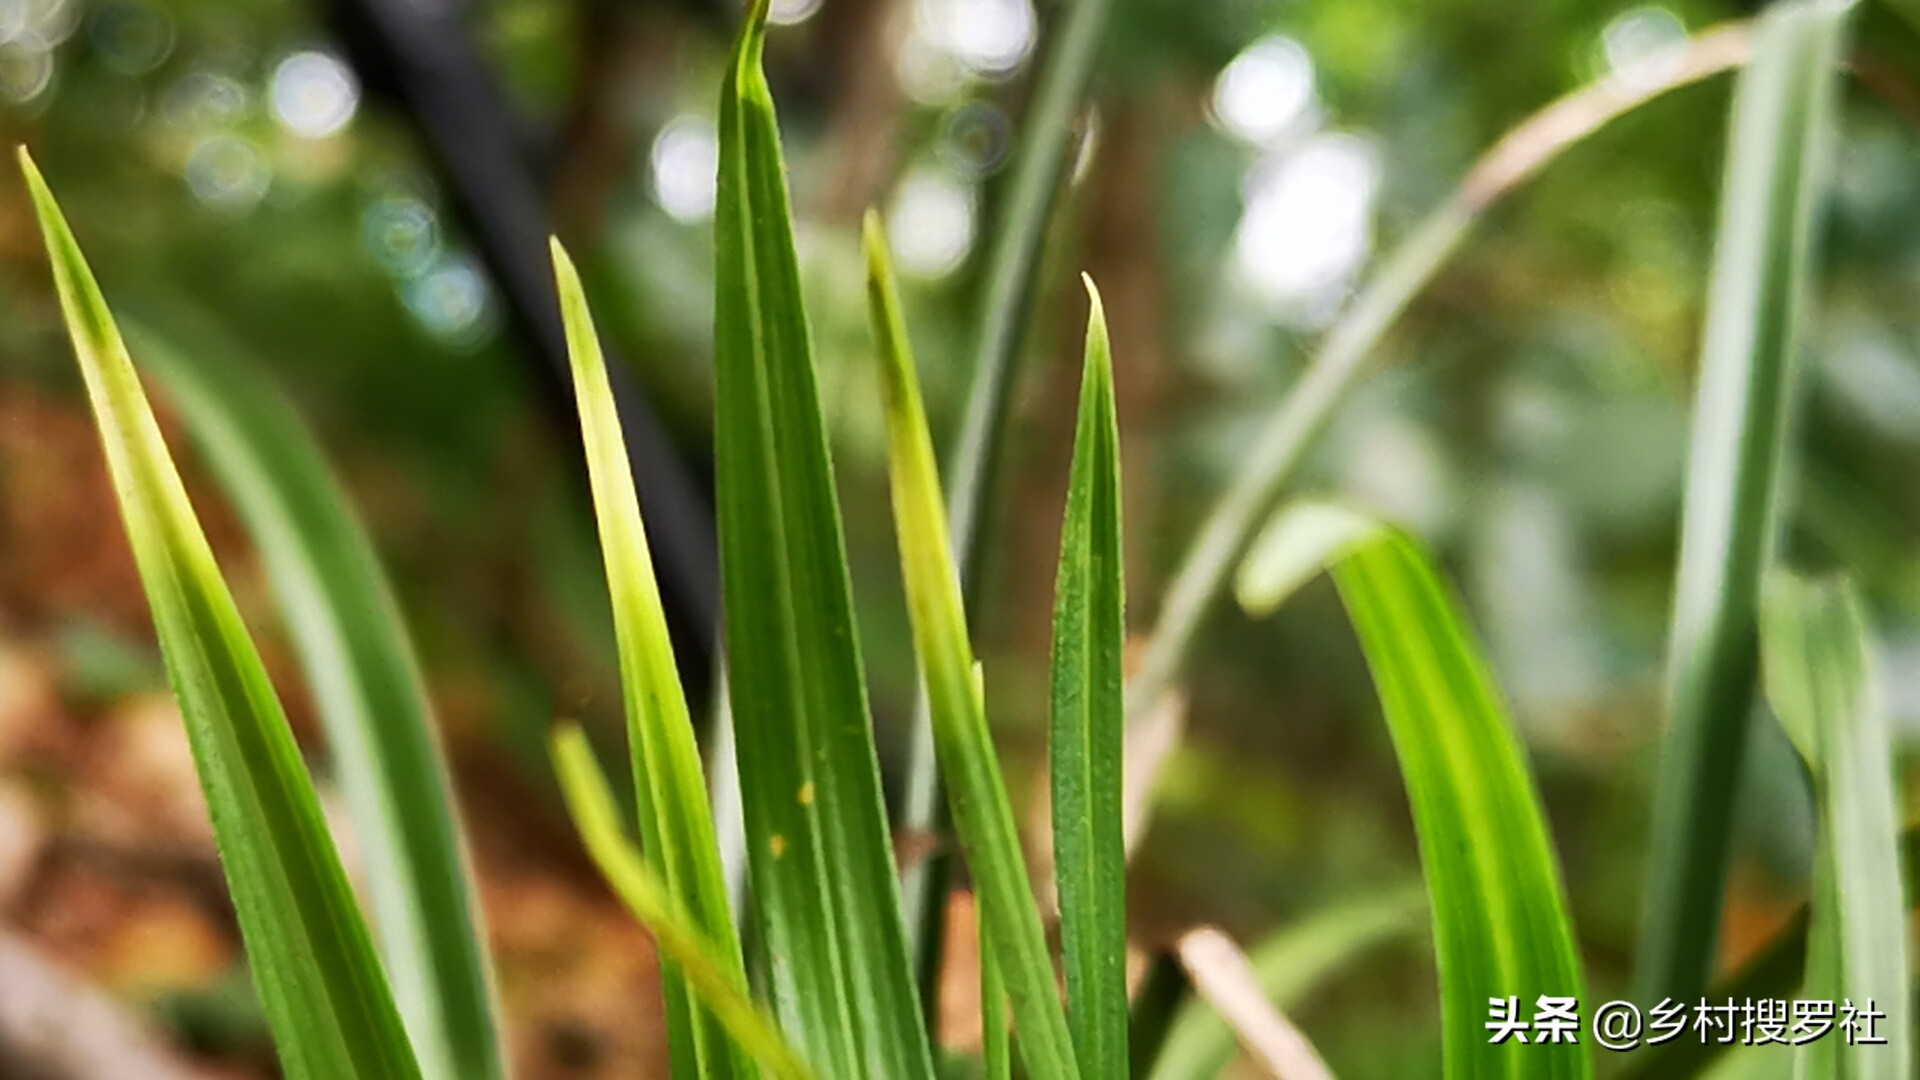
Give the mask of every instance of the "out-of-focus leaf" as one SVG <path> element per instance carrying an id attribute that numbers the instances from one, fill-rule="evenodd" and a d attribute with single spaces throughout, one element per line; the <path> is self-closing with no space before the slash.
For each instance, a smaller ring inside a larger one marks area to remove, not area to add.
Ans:
<path id="1" fill-rule="evenodd" d="M 327 736 L 327 748 L 352 816 L 373 922 L 396 1000 L 425 1077 L 454 1079 L 500 1077 L 503 1070 L 487 954 L 478 933 L 475 892 L 424 687 L 393 593 L 371 542 L 299 415 L 213 335 L 186 329 L 182 338 L 134 318 L 126 331 L 166 387 L 210 468 L 226 488 L 260 553 Z"/>
<path id="2" fill-rule="evenodd" d="M 1218 928 L 1204 927 L 1183 933 L 1175 948 L 1197 995 L 1207 1001 L 1224 1020 L 1241 1046 L 1270 1076 L 1287 1080 L 1331 1080 L 1330 1070 L 1303 1033 L 1264 995 L 1255 971 L 1236 943 Z"/>
<path id="3" fill-rule="evenodd" d="M 670 896 L 684 909 L 734 981 L 744 985 L 744 970 L 696 741 L 668 635 L 667 624 L 605 364 L 578 272 L 556 239 L 551 250 L 571 362 L 612 607 L 627 708 L 627 727 L 642 847 Z M 714 1015 L 705 1010 L 672 962 L 661 969 L 672 1068 L 676 1077 L 722 1078 L 752 1072 Z"/>
<path id="4" fill-rule="evenodd" d="M 51 260 L 62 307 L 84 376 L 128 533 L 187 731 L 251 966 L 285 1072 L 300 1079 L 420 1077 L 419 1067 L 282 710 L 218 569 L 99 287 L 41 175 L 23 150 L 19 155 Z"/>
<path id="5" fill-rule="evenodd" d="M 906 950 L 895 870 L 881 796 L 841 527 L 802 298 L 774 107 L 761 65 L 767 4 L 761 0 L 750 11 L 729 67 L 720 105 L 718 187 L 715 224 L 718 503 L 728 673 L 757 927 L 777 1013 L 819 1066 L 831 1075 L 913 1078 L 932 1074 L 932 1058 Z"/>
<path id="6" fill-rule="evenodd" d="M 814 1073 L 771 1020 L 752 1003 L 736 953 L 711 939 L 661 878 L 624 837 L 616 804 L 583 733 L 575 725 L 564 725 L 554 732 L 551 751 L 562 791 L 576 825 L 596 865 L 630 911 L 650 930 L 661 953 L 675 965 L 680 978 L 739 1052 L 782 1080 L 812 1080 Z"/>
<path id="7" fill-rule="evenodd" d="M 1337 903 L 1277 932 L 1249 951 L 1249 959 L 1262 995 L 1284 1011 L 1298 1007 L 1313 990 L 1359 954 L 1417 928 L 1425 906 L 1424 890 L 1417 887 L 1355 901 Z M 1153 1080 L 1213 1080 L 1227 1069 L 1237 1048 L 1234 1033 L 1214 1008 L 1196 998 L 1179 1007 L 1150 1075 Z"/>
<path id="8" fill-rule="evenodd" d="M 1814 229 L 1834 140 L 1835 87 L 1852 2 L 1815 0 L 1773 6 L 1759 26 L 1754 59 L 1740 79 L 1734 99 L 1712 284 L 1695 405 L 1668 660 L 1668 726 L 1655 800 L 1643 929 L 1636 978 L 1642 1000 L 1698 998 L 1712 975 L 1731 831 L 1736 780 L 1756 688 L 1758 592 L 1776 530 L 1776 483 L 1788 438 L 1801 307 L 1807 290 Z"/>
<path id="9" fill-rule="evenodd" d="M 1762 611 L 1764 673 L 1768 699 L 1806 761 L 1813 780 L 1819 818 L 1805 998 L 1851 1004 L 1860 1013 L 1869 1009 L 1885 1014 L 1860 1031 L 1887 1041 L 1885 1045 L 1849 1045 L 1853 1040 L 1834 1036 L 1801 1046 L 1800 1077 L 1904 1080 L 1912 1071 L 1906 910 L 1902 883 L 1898 797 L 1895 788 L 1891 730 L 1857 593 L 1842 581 L 1814 581 L 1783 573 L 1769 580 Z"/>
<path id="10" fill-rule="evenodd" d="M 1539 996 L 1580 998 L 1582 978 L 1558 870 L 1539 799 L 1513 728 L 1491 682 L 1483 655 L 1422 547 L 1401 532 L 1376 522 L 1364 539 L 1354 528 L 1328 529 L 1326 509 L 1284 508 L 1256 540 L 1236 585 L 1241 604 L 1253 615 L 1268 613 L 1283 598 L 1274 584 L 1298 583 L 1294 572 L 1269 576 L 1273 567 L 1289 568 L 1298 560 L 1262 557 L 1269 546 L 1296 552 L 1305 547 L 1295 529 L 1328 542 L 1326 558 L 1373 675 L 1411 804 L 1427 885 L 1439 969 L 1446 1073 L 1451 1077 L 1587 1077 L 1592 1067 L 1584 1045 L 1493 1043 L 1487 1028 L 1490 999 L 1515 999 L 1526 1023 Z"/>
<path id="11" fill-rule="evenodd" d="M 1070 1027 L 1080 1068 L 1089 1076 L 1121 1076 L 1127 1068 L 1126 910 L 1125 901 L 1126 850 L 1123 833 L 1123 655 L 1125 635 L 1119 456 L 1109 343 L 1098 291 L 1087 279 L 1090 304 L 1083 378 L 1062 534 L 1053 623 L 1049 754 L 1055 865 Z"/>
<path id="12" fill-rule="evenodd" d="M 869 214 L 865 235 L 871 317 L 880 346 L 889 436 L 889 464 L 896 531 L 916 647 L 932 711 L 936 744 L 960 841 L 975 877 L 984 937 L 1005 981 L 1022 1057 L 1031 1075 L 1048 1080 L 1080 1076 L 1019 839 L 1015 820 L 984 713 L 984 701 L 958 591 L 933 451 L 888 261 L 885 237 L 876 217 Z"/>

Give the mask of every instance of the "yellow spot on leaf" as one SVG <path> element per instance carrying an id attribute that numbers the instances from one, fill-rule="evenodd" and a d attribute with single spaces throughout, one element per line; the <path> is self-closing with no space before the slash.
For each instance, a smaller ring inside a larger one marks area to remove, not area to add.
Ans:
<path id="1" fill-rule="evenodd" d="M 814 802 L 815 789 L 814 785 L 810 780 L 801 786 L 798 793 L 798 802 L 804 806 L 810 805 Z"/>
<path id="2" fill-rule="evenodd" d="M 770 847 L 772 854 L 775 858 L 779 858 L 783 856 L 787 847 L 787 842 L 784 836 L 779 834 L 774 834 L 770 840 Z"/>

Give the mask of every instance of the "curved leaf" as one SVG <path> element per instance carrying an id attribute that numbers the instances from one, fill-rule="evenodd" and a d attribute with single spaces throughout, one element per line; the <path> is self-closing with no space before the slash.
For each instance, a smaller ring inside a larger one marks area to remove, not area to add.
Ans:
<path id="1" fill-rule="evenodd" d="M 1297 583 L 1297 575 L 1272 573 L 1298 561 L 1261 556 L 1270 549 L 1301 551 L 1300 529 L 1327 542 L 1324 555 L 1366 655 L 1396 751 L 1412 810 L 1430 902 L 1440 979 L 1446 1074 L 1450 1077 L 1588 1077 L 1592 1067 L 1583 1044 L 1491 1042 L 1487 1028 L 1490 999 L 1515 999 L 1522 1023 L 1532 1017 L 1540 996 L 1580 999 L 1582 978 L 1556 861 L 1527 762 L 1488 674 L 1481 652 L 1423 548 L 1401 532 L 1346 510 L 1310 503 L 1281 510 L 1256 541 L 1236 583 L 1241 603 L 1252 615 L 1266 614 L 1285 597 L 1275 584 Z M 1328 528 L 1329 520 L 1345 516 L 1343 528 Z"/>
<path id="2" fill-rule="evenodd" d="M 565 724 L 553 733 L 551 752 L 566 803 L 593 860 L 628 908 L 650 930 L 661 953 L 672 962 L 685 985 L 710 1014 L 719 1029 L 741 1052 L 783 1080 L 812 1080 L 814 1074 L 771 1021 L 752 1002 L 736 955 L 709 937 L 657 873 L 625 839 L 613 797 L 580 728 Z"/>

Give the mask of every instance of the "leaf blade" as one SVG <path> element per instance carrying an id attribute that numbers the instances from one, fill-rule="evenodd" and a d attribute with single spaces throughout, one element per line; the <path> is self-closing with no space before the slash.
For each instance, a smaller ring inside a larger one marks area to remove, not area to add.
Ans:
<path id="1" fill-rule="evenodd" d="M 663 885 L 744 986 L 744 970 L 699 753 L 671 645 L 663 602 L 654 576 L 644 523 L 605 363 L 579 274 L 558 239 L 551 242 L 551 254 L 569 352 L 617 639 L 642 850 L 657 868 Z M 678 969 L 663 963 L 660 974 L 675 1077 L 726 1077 L 753 1071 L 726 1036 L 718 1017 L 700 1004 Z"/>
<path id="2" fill-rule="evenodd" d="M 1125 637 L 1119 448 L 1109 341 L 1099 293 L 1088 277 L 1089 310 L 1082 384 L 1059 557 L 1053 625 L 1049 753 L 1053 832 L 1069 1022 L 1080 1067 L 1089 1076 L 1123 1076 L 1128 1064 L 1125 877 L 1127 856 L 1123 833 L 1124 654 Z"/>
<path id="3" fill-rule="evenodd" d="M 732 1043 L 780 1080 L 813 1080 L 815 1074 L 771 1020 L 754 1005 L 738 963 L 723 946 L 711 940 L 662 879 L 630 845 L 622 833 L 614 800 L 582 731 L 575 725 L 562 725 L 552 734 L 551 754 L 569 811 L 596 865 L 630 911 L 650 930 L 661 952 L 671 959 Z"/>
<path id="4" fill-rule="evenodd" d="M 1774 539 L 1778 478 L 1788 434 L 1799 320 L 1830 143 L 1838 63 L 1851 4 L 1819 1 L 1775 6 L 1760 22 L 1752 64 L 1742 73 L 1736 90 L 1712 285 L 1695 406 L 1668 657 L 1668 724 L 1656 791 L 1636 983 L 1642 1000 L 1690 999 L 1702 993 L 1712 972 L 1732 824 L 1734 775 L 1725 762 L 1739 761 L 1755 696 L 1759 581 Z"/>
<path id="5" fill-rule="evenodd" d="M 747 15 L 722 94 L 716 236 L 717 473 L 728 669 L 752 883 L 778 1014 L 829 1075 L 931 1076 L 932 1060 L 906 950 L 893 860 L 881 797 L 841 528 L 801 292 L 773 102 L 760 63 L 767 4 L 762 0 Z"/>
<path id="6" fill-rule="evenodd" d="M 1769 581 L 1761 611 L 1766 695 L 1809 763 L 1819 815 L 1813 911 L 1808 946 L 1806 998 L 1863 1004 L 1885 1013 L 1872 1032 L 1889 1045 L 1852 1045 L 1838 1038 L 1812 1041 L 1800 1047 L 1800 1077 L 1846 1077 L 1867 1080 L 1902 1080 L 1911 1075 L 1912 1055 L 1891 1048 L 1909 1045 L 1911 1025 L 1907 970 L 1908 945 L 1899 833 L 1901 814 L 1892 763 L 1895 756 L 1890 725 L 1857 591 L 1845 581 L 1816 581 L 1783 572 Z"/>
<path id="7" fill-rule="evenodd" d="M 340 1076 L 417 1078 L 419 1068 L 284 715 L 207 544 L 102 294 L 45 182 L 23 148 L 19 157 L 50 256 L 62 307 L 89 391 L 122 511 L 212 817 L 215 836 L 254 975 L 283 1066 L 294 1077 L 328 1080 Z"/>
<path id="8" fill-rule="evenodd" d="M 1488 1000 L 1515 997 L 1529 1011 L 1541 995 L 1579 999 L 1582 977 L 1559 874 L 1537 792 L 1510 722 L 1493 688 L 1482 653 L 1422 548 L 1400 532 L 1378 522 L 1359 540 L 1353 531 L 1316 528 L 1322 517 L 1290 506 L 1275 516 L 1244 563 L 1238 593 L 1250 614 L 1265 614 L 1280 601 L 1245 571 L 1260 566 L 1259 548 L 1300 546 L 1288 533 L 1303 522 L 1326 539 L 1331 572 L 1371 670 L 1411 804 L 1429 897 L 1441 985 L 1444 1052 L 1447 1076 L 1588 1077 L 1592 1067 L 1582 1046 L 1562 1043 L 1521 1047 L 1489 1043 Z"/>
<path id="9" fill-rule="evenodd" d="M 124 328 L 164 385 L 216 478 L 226 488 L 260 554 L 326 734 L 328 755 L 352 817 L 375 936 L 404 1022 L 426 1077 L 499 1078 L 503 1072 L 489 957 L 479 932 L 472 873 L 419 666 L 379 556 L 305 423 L 286 401 L 223 348 L 225 343 L 198 328 L 133 319 Z"/>
<path id="10" fill-rule="evenodd" d="M 937 750 L 958 835 L 974 874 L 984 931 L 1010 1000 L 1020 1052 L 1030 1074 L 1042 1080 L 1065 1080 L 1081 1076 L 1020 845 L 1015 820 L 988 729 L 950 548 L 934 456 L 892 279 L 885 239 L 876 217 L 869 214 L 865 230 L 870 311 L 881 354 L 889 438 L 889 471 L 902 570 L 917 652 L 930 705 Z"/>

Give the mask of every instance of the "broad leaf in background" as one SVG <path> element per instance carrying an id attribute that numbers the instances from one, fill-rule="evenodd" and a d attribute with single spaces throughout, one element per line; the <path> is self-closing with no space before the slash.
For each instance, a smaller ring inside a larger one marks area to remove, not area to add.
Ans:
<path id="1" fill-rule="evenodd" d="M 1900 802 L 1895 788 L 1893 739 L 1859 599 L 1849 583 L 1808 579 L 1782 573 L 1768 579 L 1762 614 L 1764 676 L 1768 700 L 1805 760 L 1811 775 L 1819 818 L 1805 996 L 1885 1013 L 1873 1022 L 1871 1034 L 1887 1044 L 1851 1046 L 1838 1036 L 1803 1044 L 1800 1077 L 1905 1080 L 1912 1071 L 1907 935 L 1899 834 Z"/>
<path id="2" fill-rule="evenodd" d="M 688 911 L 697 929 L 715 946 L 730 973 L 744 986 L 744 973 L 697 745 L 668 635 L 666 617 L 653 570 L 636 491 L 604 361 L 578 272 L 557 240 L 552 243 L 552 257 L 573 372 L 618 644 L 642 848 L 674 900 Z M 750 1070 L 713 1016 L 701 1007 L 675 966 L 666 962 L 661 971 L 669 1044 L 675 1077 L 727 1078 Z"/>
<path id="3" fill-rule="evenodd" d="M 185 724 L 256 985 L 286 1074 L 299 1080 L 416 1078 L 421 1073 L 285 717 L 205 539 L 99 288 L 41 175 L 23 150 L 19 155 L 51 260 L 62 307 L 88 389 L 126 527 Z"/>
<path id="4" fill-rule="evenodd" d="M 1541 995 L 1580 999 L 1582 978 L 1558 868 L 1538 797 L 1524 756 L 1477 645 L 1422 547 L 1399 531 L 1338 507 L 1310 502 L 1281 510 L 1257 539 L 1236 580 L 1241 605 L 1256 617 L 1273 611 L 1300 580 L 1296 566 L 1310 546 L 1297 535 L 1302 531 L 1326 544 L 1321 562 L 1330 569 L 1372 672 L 1412 808 L 1430 904 L 1440 979 L 1445 1066 L 1448 1077 L 1587 1077 L 1592 1071 L 1585 1045 L 1490 1043 L 1487 1027 L 1490 1000 L 1515 998 L 1526 1022 Z M 1264 555 L 1271 549 L 1289 553 L 1284 559 Z"/>
<path id="5" fill-rule="evenodd" d="M 1062 533 L 1053 622 L 1049 751 L 1055 864 L 1069 1020 L 1078 1061 L 1087 1076 L 1121 1076 L 1127 1069 L 1126 907 L 1125 902 L 1126 849 L 1123 836 L 1124 647 L 1125 639 L 1119 447 L 1108 336 L 1099 294 L 1089 277 L 1086 282 L 1090 302 L 1081 393 Z"/>
<path id="6" fill-rule="evenodd" d="M 1080 1075 L 1011 807 L 984 712 L 984 697 L 959 595 L 933 451 L 888 260 L 886 239 L 877 217 L 869 213 L 865 230 L 871 317 L 880 348 L 889 440 L 889 466 L 896 531 L 915 644 L 930 705 L 939 760 L 957 833 L 975 880 L 983 937 L 1006 984 L 1021 1055 L 1036 1080 L 1069 1080 Z"/>
<path id="7" fill-rule="evenodd" d="M 1713 973 L 1739 763 L 1756 691 L 1758 591 L 1776 532 L 1778 476 L 1787 443 L 1799 334 L 1816 221 L 1834 141 L 1836 84 L 1851 2 L 1817 1 L 1774 5 L 1759 25 L 1753 61 L 1740 78 L 1734 101 L 1714 265 L 1693 421 L 1668 659 L 1668 726 L 1655 796 L 1643 930 L 1636 979 L 1642 1000 L 1698 998 Z"/>
<path id="8" fill-rule="evenodd" d="M 741 1058 L 755 1061 L 780 1080 L 812 1080 L 813 1072 L 767 1016 L 751 1000 L 736 951 L 711 939 L 661 878 L 634 849 L 623 834 L 615 802 L 582 731 L 575 725 L 563 725 L 553 733 L 551 753 L 566 803 L 593 860 L 624 903 L 651 933 L 661 954 L 675 966 L 679 978 L 715 1022 L 722 1036 L 733 1044 Z"/>
<path id="9" fill-rule="evenodd" d="M 259 550 L 327 737 L 328 755 L 355 825 L 361 872 L 393 992 L 424 1075 L 435 1080 L 496 1078 L 504 1075 L 487 954 L 478 932 L 474 888 L 424 687 L 404 623 L 374 548 L 301 417 L 211 331 L 167 321 L 129 320 L 125 329 L 169 394 Z"/>
<path id="10" fill-rule="evenodd" d="M 1282 1010 L 1293 1010 L 1307 1001 L 1308 995 L 1361 953 L 1415 930 L 1425 909 L 1424 889 L 1417 887 L 1335 904 L 1282 929 L 1251 949 L 1248 958 L 1263 996 Z M 1149 1075 L 1152 1080 L 1214 1080 L 1228 1070 L 1237 1049 L 1233 1031 L 1215 1010 L 1203 1000 L 1190 998 L 1177 1011 Z"/>
<path id="11" fill-rule="evenodd" d="M 814 1062 L 831 1076 L 911 1079 L 932 1075 L 932 1059 L 904 939 L 895 869 L 882 801 L 841 527 L 802 298 L 774 107 L 761 65 L 767 4 L 760 0 L 748 14 L 726 78 L 719 115 L 719 174 L 715 222 L 718 505 L 726 648 L 752 888 L 775 1008 Z"/>

